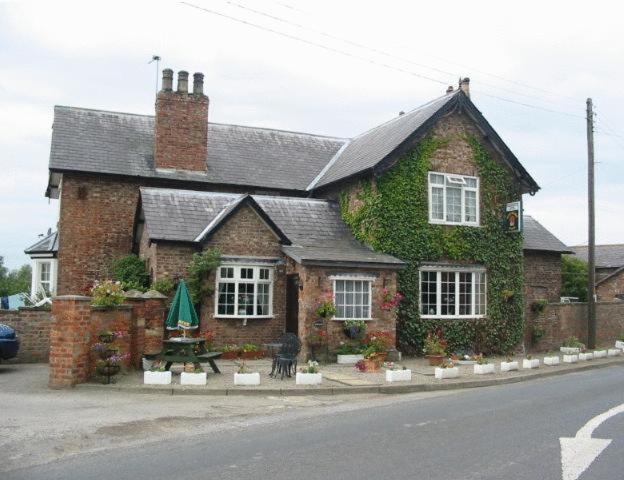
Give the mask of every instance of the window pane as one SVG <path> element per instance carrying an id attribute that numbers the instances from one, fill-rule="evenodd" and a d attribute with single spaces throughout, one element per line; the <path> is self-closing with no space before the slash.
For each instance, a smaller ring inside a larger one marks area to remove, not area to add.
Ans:
<path id="1" fill-rule="evenodd" d="M 475 315 L 486 315 L 486 286 L 485 284 L 486 276 L 484 272 L 476 272 L 475 275 Z"/>
<path id="2" fill-rule="evenodd" d="M 431 173 L 430 176 L 430 183 L 433 184 L 438 184 L 443 185 L 444 183 L 444 175 Z"/>
<path id="3" fill-rule="evenodd" d="M 436 187 L 432 187 L 431 204 L 431 218 L 437 220 L 444 220 L 444 192 L 443 188 Z"/>
<path id="4" fill-rule="evenodd" d="M 220 277 L 223 278 L 234 278 L 234 268 L 232 267 L 221 267 L 220 270 Z"/>
<path id="5" fill-rule="evenodd" d="M 459 272 L 459 315 L 470 315 L 472 312 L 472 272 Z"/>
<path id="6" fill-rule="evenodd" d="M 449 222 L 453 222 L 457 223 L 461 222 L 462 215 L 461 208 L 461 188 L 447 187 L 446 190 L 446 220 Z"/>
<path id="7" fill-rule="evenodd" d="M 476 222 L 477 218 L 476 217 L 476 206 L 477 208 L 476 200 L 477 202 L 476 192 L 472 191 L 465 191 L 465 222 Z"/>
<path id="8" fill-rule="evenodd" d="M 467 187 L 472 188 L 476 188 L 477 186 L 477 182 L 476 178 L 464 177 L 466 184 Z"/>
<path id="9" fill-rule="evenodd" d="M 343 293 L 345 290 L 345 281 L 343 280 L 336 280 L 335 284 L 336 292 L 337 294 L 338 292 Z"/>
<path id="10" fill-rule="evenodd" d="M 243 279 L 253 279 L 253 268 L 241 268 L 241 273 L 240 277 Z"/>
<path id="11" fill-rule="evenodd" d="M 238 315 L 244 316 L 249 315 L 253 315 L 254 309 L 254 289 L 255 285 L 251 283 L 239 283 L 238 306 Z"/>
<path id="12" fill-rule="evenodd" d="M 262 284 L 258 284 L 258 291 L 257 300 L 256 315 L 269 315 L 270 310 L 269 309 L 269 291 L 270 285 L 266 283 Z"/>
<path id="13" fill-rule="evenodd" d="M 218 288 L 218 314 L 223 315 L 233 315 L 235 306 L 235 283 L 221 283 L 220 281 Z"/>
<path id="14" fill-rule="evenodd" d="M 437 287 L 437 272 L 432 272 L 424 271 L 421 275 L 421 314 L 426 315 L 435 315 L 437 312 L 437 297 L 436 293 Z"/>
<path id="15" fill-rule="evenodd" d="M 268 280 L 269 278 L 269 269 L 265 268 L 263 268 L 259 270 L 259 278 L 263 280 Z"/>
<path id="16" fill-rule="evenodd" d="M 455 315 L 455 272 L 441 272 L 441 315 Z"/>

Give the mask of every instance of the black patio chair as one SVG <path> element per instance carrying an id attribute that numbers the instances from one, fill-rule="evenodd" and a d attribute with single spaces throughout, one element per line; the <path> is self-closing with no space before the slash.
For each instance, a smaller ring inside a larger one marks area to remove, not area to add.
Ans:
<path id="1" fill-rule="evenodd" d="M 285 333 L 280 340 L 281 346 L 277 354 L 273 357 L 272 368 L 270 375 L 272 377 L 280 375 L 282 380 L 286 376 L 291 377 L 294 372 L 295 374 L 297 367 L 297 357 L 301 350 L 302 343 L 294 333 Z"/>

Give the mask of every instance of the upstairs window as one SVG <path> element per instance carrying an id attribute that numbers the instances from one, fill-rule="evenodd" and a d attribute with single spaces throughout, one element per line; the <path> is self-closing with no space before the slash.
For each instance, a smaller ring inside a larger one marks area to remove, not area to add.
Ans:
<path id="1" fill-rule="evenodd" d="M 218 268 L 215 313 L 215 317 L 240 318 L 252 318 L 271 317 L 272 311 L 273 269 L 268 267 L 238 266 L 222 266 Z"/>
<path id="2" fill-rule="evenodd" d="M 460 225 L 479 226 L 479 181 L 477 177 L 466 176 L 433 172 L 429 172 L 429 223 Z"/>
<path id="3" fill-rule="evenodd" d="M 51 275 L 51 262 L 39 262 L 39 283 L 40 289 L 46 296 L 50 295 L 52 290 Z"/>

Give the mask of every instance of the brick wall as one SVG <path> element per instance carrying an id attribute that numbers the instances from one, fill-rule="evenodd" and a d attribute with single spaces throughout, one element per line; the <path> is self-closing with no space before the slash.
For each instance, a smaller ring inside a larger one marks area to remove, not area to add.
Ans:
<path id="1" fill-rule="evenodd" d="M 244 327 L 241 319 L 233 319 L 215 318 L 214 311 L 214 295 L 207 296 L 201 308 L 201 331 L 210 330 L 216 333 L 216 343 L 221 344 L 232 343 L 236 344 L 251 343 L 259 344 L 272 342 L 278 339 L 285 331 L 286 285 L 286 275 L 283 255 L 280 249 L 279 240 L 273 232 L 260 218 L 251 207 L 245 206 L 238 211 L 210 238 L 205 247 L 210 248 L 218 248 L 223 255 L 272 258 L 281 259 L 281 263 L 276 266 L 274 271 L 273 294 L 273 317 L 269 319 L 249 319 Z M 215 275 L 211 274 L 207 280 L 210 285 L 215 285 Z"/>
<path id="2" fill-rule="evenodd" d="M 58 267 L 58 284 L 57 293 L 60 295 L 84 293 L 86 287 L 90 285 L 97 279 L 106 279 L 111 277 L 111 265 L 114 260 L 131 253 L 134 220 L 138 196 L 138 184 L 120 179 L 77 174 L 64 174 L 61 188 L 60 205 Z"/>
<path id="3" fill-rule="evenodd" d="M 587 303 L 564 304 L 554 303 L 548 305 L 542 313 L 534 315 L 530 323 L 543 329 L 545 334 L 534 348 L 541 351 L 552 350 L 557 350 L 565 339 L 571 336 L 575 336 L 582 342 L 587 343 Z M 624 302 L 597 302 L 596 307 L 597 330 L 596 343 L 603 346 L 612 345 L 616 338 L 624 333 Z"/>
<path id="4" fill-rule="evenodd" d="M 620 271 L 619 274 L 615 275 L 607 280 L 597 285 L 596 289 L 596 293 L 599 301 L 615 301 L 618 299 L 617 296 L 624 296 L 624 271 Z"/>
<path id="5" fill-rule="evenodd" d="M 39 308 L 21 308 L 18 310 L 0 310 L 0 323 L 6 324 L 15 329 L 20 341 L 20 345 L 19 352 L 16 358 L 10 362 L 23 363 L 48 362 L 50 342 L 51 311 Z"/>

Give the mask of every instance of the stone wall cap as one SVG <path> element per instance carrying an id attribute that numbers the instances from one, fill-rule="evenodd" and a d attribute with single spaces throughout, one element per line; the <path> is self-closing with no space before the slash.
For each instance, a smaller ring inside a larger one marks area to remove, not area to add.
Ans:
<path id="1" fill-rule="evenodd" d="M 143 293 L 141 291 L 137 290 L 129 290 L 125 292 L 124 293 L 125 298 L 141 298 L 143 297 Z"/>
<path id="2" fill-rule="evenodd" d="M 92 298 L 88 296 L 78 295 L 60 295 L 62 296 L 57 296 L 53 297 L 53 301 L 57 300 L 64 301 L 74 300 L 75 301 L 90 301 L 93 299 Z"/>
<path id="3" fill-rule="evenodd" d="M 155 290 L 149 290 L 143 294 L 143 298 L 150 299 L 164 299 L 168 298 L 167 296 L 162 294 L 162 293 Z"/>
<path id="4" fill-rule="evenodd" d="M 121 305 L 108 306 L 102 305 L 91 305 L 91 309 L 94 310 L 98 311 L 115 310 L 130 310 L 133 308 L 132 305 L 125 304 L 121 304 Z"/>

